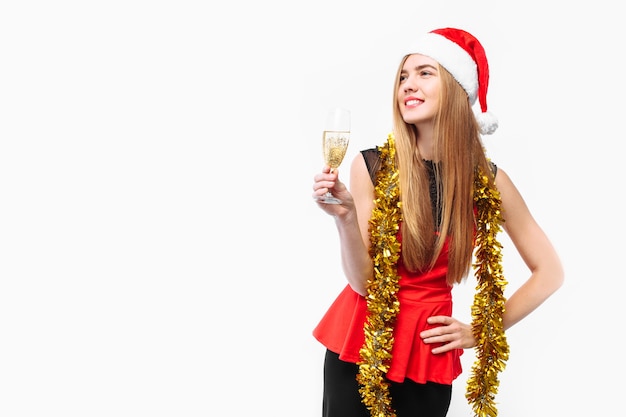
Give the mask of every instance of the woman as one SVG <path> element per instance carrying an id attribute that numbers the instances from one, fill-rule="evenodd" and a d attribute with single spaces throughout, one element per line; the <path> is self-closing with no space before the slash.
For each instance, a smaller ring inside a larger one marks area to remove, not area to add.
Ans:
<path id="1" fill-rule="evenodd" d="M 493 133 L 498 123 L 487 110 L 486 99 L 489 75 L 487 59 L 479 40 L 463 30 L 445 27 L 423 35 L 400 63 L 394 86 L 393 130 L 384 145 L 360 152 L 351 163 L 350 191 L 327 166 L 314 177 L 314 198 L 329 191 L 344 202 L 338 206 L 317 202 L 324 211 L 334 217 L 339 235 L 342 265 L 348 283 L 314 330 L 314 336 L 325 346 L 323 415 L 327 417 L 374 416 L 446 416 L 450 404 L 452 383 L 462 372 L 460 359 L 463 349 L 476 348 L 477 357 L 473 376 L 469 379 L 467 397 L 477 415 L 497 415 L 493 400 L 498 384 L 497 374 L 509 355 L 504 331 L 532 312 L 563 284 L 563 272 L 559 257 L 506 172 L 487 159 L 479 135 Z M 531 272 L 526 282 L 506 300 L 502 294 L 506 282 L 501 273 L 500 247 L 495 236 L 502 228 L 508 235 Z M 474 264 L 479 287 L 472 311 L 472 324 L 463 323 L 452 317 L 452 286 L 463 281 Z M 478 99 L 481 111 L 475 115 L 472 107 Z"/>

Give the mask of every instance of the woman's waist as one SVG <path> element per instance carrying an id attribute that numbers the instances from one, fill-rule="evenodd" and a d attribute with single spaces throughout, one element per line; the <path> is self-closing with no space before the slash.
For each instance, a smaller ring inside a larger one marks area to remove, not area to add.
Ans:
<path id="1" fill-rule="evenodd" d="M 398 300 L 402 302 L 431 303 L 444 303 L 452 301 L 452 287 L 447 284 L 441 285 L 430 285 L 423 283 L 405 283 L 401 284 L 398 293 Z"/>

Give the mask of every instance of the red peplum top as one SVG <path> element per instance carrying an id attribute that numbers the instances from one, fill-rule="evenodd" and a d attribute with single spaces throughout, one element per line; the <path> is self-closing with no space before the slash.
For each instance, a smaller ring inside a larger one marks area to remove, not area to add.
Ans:
<path id="1" fill-rule="evenodd" d="M 448 246 L 446 243 L 433 269 L 424 273 L 411 273 L 404 268 L 401 259 L 398 263 L 399 287 L 398 297 L 399 303 L 399 310 L 394 330 L 394 341 L 390 366 L 386 376 L 390 380 L 402 383 L 406 377 L 417 383 L 432 382 L 450 385 L 462 372 L 460 357 L 463 353 L 463 349 L 457 349 L 441 354 L 434 354 L 430 351 L 435 345 L 426 345 L 419 336 L 421 331 L 434 327 L 427 323 L 427 318 L 436 315 L 452 316 L 452 288 L 446 281 L 448 254 Z M 313 332 L 313 336 L 329 350 L 338 354 L 341 360 L 356 363 L 360 360 L 359 352 L 364 342 L 364 324 L 368 312 L 365 298 L 352 290 L 347 284 L 329 308 Z"/>

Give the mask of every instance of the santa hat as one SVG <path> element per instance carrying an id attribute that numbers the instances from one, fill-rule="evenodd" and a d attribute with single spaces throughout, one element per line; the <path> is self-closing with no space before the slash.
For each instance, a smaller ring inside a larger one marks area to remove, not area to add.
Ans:
<path id="1" fill-rule="evenodd" d="M 489 69 L 485 52 L 479 41 L 471 34 L 463 30 L 452 28 L 435 29 L 423 35 L 414 46 L 410 52 L 428 56 L 435 60 L 449 72 L 468 94 L 470 105 L 474 105 L 478 98 L 481 113 L 475 112 L 476 117 L 481 133 L 487 135 L 492 133 L 498 128 L 498 122 L 495 116 L 487 111 L 487 103 L 486 99 L 489 77 Z"/>

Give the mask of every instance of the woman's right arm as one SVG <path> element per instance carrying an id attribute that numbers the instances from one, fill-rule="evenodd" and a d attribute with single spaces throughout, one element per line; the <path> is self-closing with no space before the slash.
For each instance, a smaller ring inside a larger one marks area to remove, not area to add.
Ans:
<path id="1" fill-rule="evenodd" d="M 352 161 L 350 172 L 350 188 L 349 192 L 334 174 L 328 173 L 326 167 L 322 174 L 316 175 L 314 187 L 315 195 L 326 192 L 324 188 L 330 185 L 333 193 L 344 202 L 340 205 L 327 205 L 323 203 L 317 203 L 323 210 L 334 217 L 340 240 L 341 261 L 343 270 L 348 282 L 354 291 L 364 296 L 367 294 L 367 281 L 373 274 L 373 265 L 369 252 L 369 220 L 373 206 L 373 195 L 374 189 L 363 156 L 359 152 Z"/>

